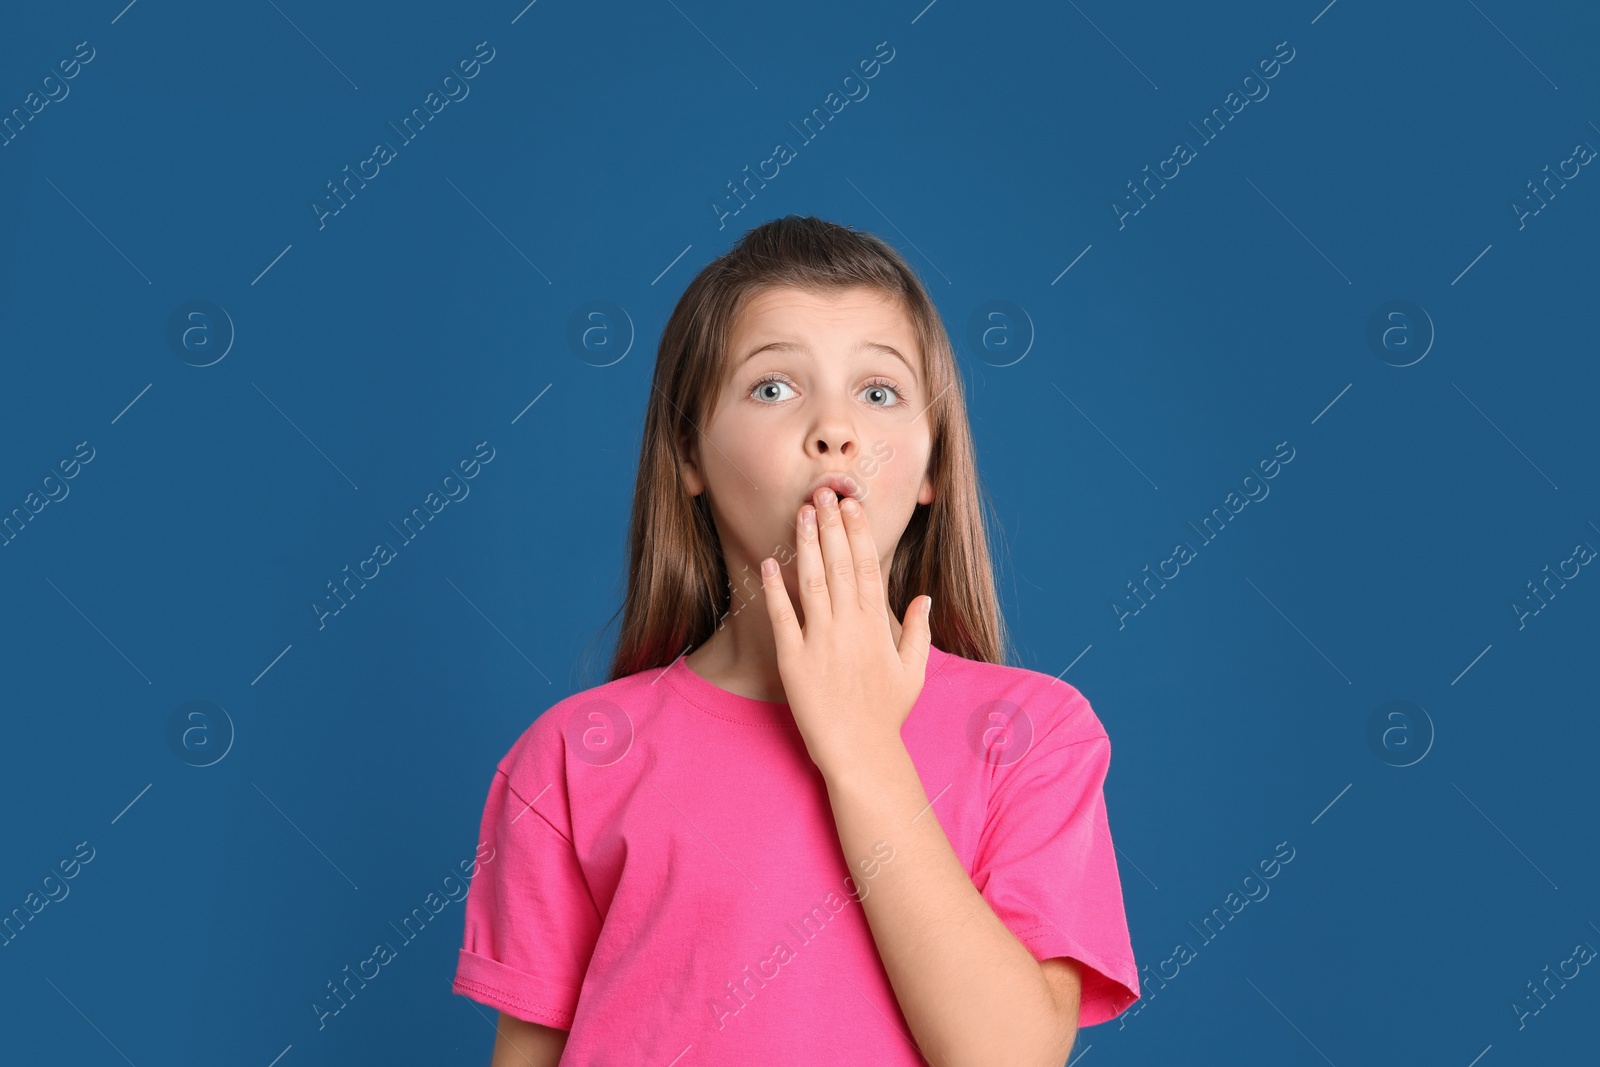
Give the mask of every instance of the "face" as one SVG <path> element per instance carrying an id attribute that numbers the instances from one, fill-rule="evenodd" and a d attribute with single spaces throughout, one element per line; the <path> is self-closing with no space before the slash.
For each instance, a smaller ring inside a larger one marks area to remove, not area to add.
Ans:
<path id="1" fill-rule="evenodd" d="M 826 295 L 789 287 L 772 287 L 750 297 L 735 326 L 720 391 L 683 471 L 691 495 L 706 493 L 735 589 L 759 590 L 759 562 L 770 556 L 777 560 L 791 594 L 797 591 L 795 559 L 799 510 L 819 480 L 833 474 L 849 483 L 869 522 L 885 581 L 898 543 L 917 505 L 933 502 L 933 485 L 928 473 L 933 431 L 922 355 L 912 323 L 896 300 L 873 289 L 857 288 Z"/>

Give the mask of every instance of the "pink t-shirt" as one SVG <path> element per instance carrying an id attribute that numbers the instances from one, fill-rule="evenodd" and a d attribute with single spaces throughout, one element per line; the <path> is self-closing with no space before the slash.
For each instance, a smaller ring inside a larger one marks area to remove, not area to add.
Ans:
<path id="1" fill-rule="evenodd" d="M 470 884 L 454 991 L 516 1017 L 570 1031 L 562 1064 L 722 1065 L 838 1062 L 921 1065 L 859 900 L 873 889 L 868 866 L 851 881 L 822 776 L 811 760 L 787 705 L 737 696 L 697 676 L 681 657 L 670 666 L 618 679 L 562 699 L 537 718 L 501 760 L 490 784 L 479 838 L 494 848 Z M 1084 696 L 1069 684 L 1030 670 L 969 660 L 931 647 L 924 688 L 902 728 L 902 737 L 946 837 L 981 896 L 1036 959 L 1070 956 L 1085 968 L 1079 1026 L 1107 1022 L 1139 998 L 1138 984 L 1103 791 L 1110 755 L 1109 737 Z M 895 863 L 891 841 L 874 858 Z"/>

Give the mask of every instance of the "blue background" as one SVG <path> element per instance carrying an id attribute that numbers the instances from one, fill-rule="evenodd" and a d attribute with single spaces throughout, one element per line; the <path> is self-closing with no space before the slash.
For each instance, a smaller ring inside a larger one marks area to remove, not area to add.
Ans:
<path id="1" fill-rule="evenodd" d="M 659 331 L 684 285 L 749 227 L 784 213 L 813 214 L 885 236 L 924 277 L 957 343 L 993 515 L 1000 582 L 1021 665 L 1069 680 L 1088 696 L 1115 744 L 1107 794 L 1145 1006 L 1078 1036 L 1096 1063 L 1541 1064 L 1593 1057 L 1600 983 L 1587 966 L 1542 1007 L 1526 986 L 1600 937 L 1594 777 L 1597 578 L 1584 566 L 1533 615 L 1529 586 L 1599 539 L 1593 307 L 1600 180 L 1587 165 L 1534 216 L 1528 184 L 1600 137 L 1600 12 L 1580 3 L 1069 5 L 640 3 L 211 4 L 115 1 L 11 8 L 0 16 L 0 113 L 10 114 L 85 40 L 95 57 L 0 150 L 0 514 L 67 487 L 0 548 L 6 753 L 0 912 L 11 913 L 85 840 L 95 856 L 0 952 L 6 1062 L 303 1064 L 488 1061 L 494 1012 L 450 992 L 463 916 L 452 902 L 322 1030 L 309 1005 L 471 855 L 493 765 L 539 711 L 605 678 L 644 405 Z M 420 536 L 321 628 L 313 604 L 485 440 L 495 455 Z M 336 216 L 310 208 L 482 41 L 495 58 Z M 790 130 L 884 40 L 894 57 L 808 145 Z M 1192 530 L 1282 441 L 1295 456 L 1210 544 Z M 1210 144 L 1192 129 L 1285 40 L 1295 54 Z M 1194 929 L 1283 841 L 1295 857 L 1210 943 Z M 1112 206 L 1183 139 L 1198 153 L 1140 212 L 1120 219 Z M 782 139 L 798 154 L 735 215 L 727 187 Z M 1133 616 L 1113 607 L 1182 540 L 1197 554 Z M 1163 987 L 1149 977 L 1183 940 L 1196 952 Z M 94 456 L 66 481 L 44 482 L 86 440 Z M 1383 343 L 1368 333 L 1393 300 L 1410 303 Z M 605 325 L 575 344 L 573 322 Z"/>

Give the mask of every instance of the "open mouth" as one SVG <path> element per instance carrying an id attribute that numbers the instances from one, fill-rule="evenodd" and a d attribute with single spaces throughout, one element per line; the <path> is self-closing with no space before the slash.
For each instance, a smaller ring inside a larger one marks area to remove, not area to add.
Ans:
<path id="1" fill-rule="evenodd" d="M 832 489 L 840 502 L 847 498 L 853 498 L 859 502 L 863 499 L 863 495 L 853 480 L 831 480 L 818 486 L 804 499 L 803 503 L 814 503 L 817 491 L 824 487 Z"/>

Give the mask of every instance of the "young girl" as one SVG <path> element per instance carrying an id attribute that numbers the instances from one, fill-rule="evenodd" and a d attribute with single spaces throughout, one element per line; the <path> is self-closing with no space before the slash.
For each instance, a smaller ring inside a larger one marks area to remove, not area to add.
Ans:
<path id="1" fill-rule="evenodd" d="M 533 722 L 497 765 L 479 837 L 494 848 L 470 886 L 454 990 L 501 1012 L 492 1067 L 507 1065 L 937 1064 L 1063 1064 L 1078 1028 L 1111 1020 L 1140 996 L 1103 792 L 1111 745 L 1088 701 L 1067 682 L 1001 662 L 1004 637 L 980 507 L 973 446 L 952 346 L 930 298 L 902 257 L 875 236 L 793 215 L 758 226 L 693 279 L 664 329 L 646 415 L 629 541 L 629 581 L 610 681 L 557 702 Z"/>

